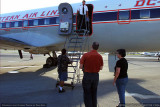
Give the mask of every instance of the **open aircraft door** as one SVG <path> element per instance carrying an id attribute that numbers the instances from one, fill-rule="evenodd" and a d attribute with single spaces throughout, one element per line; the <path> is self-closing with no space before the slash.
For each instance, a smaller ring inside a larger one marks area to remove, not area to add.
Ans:
<path id="1" fill-rule="evenodd" d="M 73 25 L 73 10 L 71 5 L 67 3 L 62 3 L 60 4 L 58 10 L 59 8 L 59 18 L 60 22 L 59 27 L 59 34 L 64 35 L 68 35 L 72 33 Z"/>

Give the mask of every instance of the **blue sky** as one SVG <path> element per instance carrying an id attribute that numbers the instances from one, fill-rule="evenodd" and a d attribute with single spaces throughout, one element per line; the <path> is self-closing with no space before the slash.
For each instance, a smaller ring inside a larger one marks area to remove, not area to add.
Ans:
<path id="1" fill-rule="evenodd" d="M 1 2 L 0 6 L 1 14 L 3 13 L 7 13 L 19 11 L 28 10 L 38 8 L 49 7 L 58 5 L 63 2 L 74 3 L 80 2 L 83 0 L 0 0 Z M 89 1 L 91 0 L 87 0 L 85 1 Z"/>

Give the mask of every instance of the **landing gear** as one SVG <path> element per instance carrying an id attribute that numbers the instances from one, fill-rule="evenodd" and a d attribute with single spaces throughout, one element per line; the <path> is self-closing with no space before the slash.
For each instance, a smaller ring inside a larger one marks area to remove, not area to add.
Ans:
<path id="1" fill-rule="evenodd" d="M 52 57 L 48 57 L 46 61 L 46 64 L 50 66 L 56 66 L 56 59 L 55 59 Z"/>
<path id="2" fill-rule="evenodd" d="M 43 65 L 43 68 L 49 68 L 53 66 L 57 66 L 57 56 L 55 52 L 51 52 L 53 53 L 53 57 L 49 54 L 47 55 L 51 56 L 47 58 L 46 62 L 47 63 Z"/>

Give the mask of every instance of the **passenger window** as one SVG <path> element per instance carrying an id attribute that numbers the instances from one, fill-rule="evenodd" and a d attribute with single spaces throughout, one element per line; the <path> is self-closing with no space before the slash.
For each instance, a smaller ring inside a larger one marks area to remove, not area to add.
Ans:
<path id="1" fill-rule="evenodd" d="M 43 24 L 48 25 L 50 23 L 50 19 L 45 19 L 45 23 Z"/>
<path id="2" fill-rule="evenodd" d="M 129 20 L 130 14 L 130 12 L 128 11 L 120 11 L 119 14 L 119 20 Z"/>
<path id="3" fill-rule="evenodd" d="M 54 17 L 52 18 L 50 18 L 50 24 L 55 24 L 56 22 L 56 18 Z"/>
<path id="4" fill-rule="evenodd" d="M 155 8 L 157 9 L 151 9 L 150 12 L 150 18 L 160 18 L 160 8 Z"/>
<path id="5" fill-rule="evenodd" d="M 13 29 L 15 22 L 11 22 L 10 27 L 12 27 Z"/>
<path id="6" fill-rule="evenodd" d="M 56 24 L 59 24 L 60 23 L 59 18 L 58 16 L 56 19 Z"/>
<path id="7" fill-rule="evenodd" d="M 6 24 L 6 28 L 9 28 L 10 27 L 10 23 L 8 21 Z"/>
<path id="8" fill-rule="evenodd" d="M 2 28 L 6 28 L 6 23 L 2 23 Z"/>
<path id="9" fill-rule="evenodd" d="M 23 23 L 23 27 L 27 27 L 28 25 L 28 21 L 26 19 Z"/>
<path id="10" fill-rule="evenodd" d="M 0 28 L 2 28 L 2 23 L 0 23 Z"/>
<path id="11" fill-rule="evenodd" d="M 18 27 L 23 27 L 23 21 L 19 21 L 18 23 Z"/>
<path id="12" fill-rule="evenodd" d="M 29 20 L 28 23 L 29 21 L 29 25 L 27 26 L 33 26 L 34 24 L 34 20 Z"/>
<path id="13" fill-rule="evenodd" d="M 38 20 L 34 20 L 34 26 L 37 26 L 38 24 Z"/>
<path id="14" fill-rule="evenodd" d="M 38 25 L 44 25 L 44 19 L 39 19 L 38 21 Z"/>
<path id="15" fill-rule="evenodd" d="M 150 10 L 141 10 L 140 13 L 140 18 L 143 19 L 150 18 Z"/>
<path id="16" fill-rule="evenodd" d="M 14 27 L 18 27 L 19 23 L 20 22 L 15 22 L 14 25 Z"/>

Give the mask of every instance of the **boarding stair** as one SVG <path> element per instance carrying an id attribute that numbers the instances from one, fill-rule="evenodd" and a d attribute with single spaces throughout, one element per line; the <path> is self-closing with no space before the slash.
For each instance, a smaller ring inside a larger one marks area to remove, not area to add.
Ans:
<path id="1" fill-rule="evenodd" d="M 74 30 L 74 31 L 71 36 L 66 38 L 66 42 L 64 46 L 67 50 L 68 52 L 68 56 L 70 60 L 72 63 L 73 64 L 69 64 L 68 69 L 68 80 L 71 80 L 70 83 L 65 83 L 64 86 L 67 86 L 72 88 L 73 90 L 74 88 L 76 83 L 80 83 L 81 81 L 81 77 L 83 76 L 82 72 L 80 72 L 79 66 L 79 62 L 81 58 L 81 57 L 84 53 L 84 51 L 86 50 L 85 47 L 86 49 L 88 42 L 89 44 L 88 40 L 89 34 L 88 30 L 83 29 L 79 30 Z M 58 81 L 56 85 L 57 87 L 58 85 Z"/>

